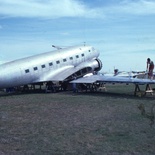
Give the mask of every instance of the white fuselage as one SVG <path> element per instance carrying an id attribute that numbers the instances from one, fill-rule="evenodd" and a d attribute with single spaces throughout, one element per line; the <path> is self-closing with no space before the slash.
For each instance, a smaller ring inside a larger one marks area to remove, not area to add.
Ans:
<path id="1" fill-rule="evenodd" d="M 76 46 L 68 48 L 55 50 L 55 51 L 44 53 L 37 55 L 25 58 L 20 59 L 6 63 L 0 65 L 0 88 L 4 88 L 18 86 L 33 83 L 39 82 L 54 81 L 52 80 L 62 81 L 71 74 L 72 74 L 77 71 L 87 67 L 91 67 L 93 72 L 94 68 L 101 67 L 101 66 L 98 61 L 96 61 L 99 55 L 99 52 L 95 50 L 92 46 Z M 64 72 L 68 72 L 68 75 Z"/>

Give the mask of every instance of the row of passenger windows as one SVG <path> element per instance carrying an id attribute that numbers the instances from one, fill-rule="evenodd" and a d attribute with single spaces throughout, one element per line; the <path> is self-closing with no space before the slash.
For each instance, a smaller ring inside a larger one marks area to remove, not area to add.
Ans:
<path id="1" fill-rule="evenodd" d="M 30 71 L 31 70 L 27 69 L 26 68 L 25 73 L 29 73 Z M 41 68 L 45 68 L 46 66 L 44 63 L 42 66 L 41 64 Z M 34 67 L 33 70 L 36 71 L 38 70 L 38 67 Z M 64 57 L 63 62 L 67 62 L 67 59 L 65 58 Z M 51 62 L 50 61 L 49 66 L 52 66 L 54 64 Z M 60 63 L 59 59 L 57 62 L 56 60 L 56 64 L 60 64 Z M 73 60 L 73 57 L 71 57 L 68 59 Z M 76 55 L 76 58 L 79 58 L 79 55 Z M 81 54 L 82 57 L 84 57 L 84 54 Z"/>

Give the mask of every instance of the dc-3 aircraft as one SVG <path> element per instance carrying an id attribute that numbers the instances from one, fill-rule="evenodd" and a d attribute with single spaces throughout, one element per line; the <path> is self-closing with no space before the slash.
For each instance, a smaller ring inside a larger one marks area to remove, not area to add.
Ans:
<path id="1" fill-rule="evenodd" d="M 43 82 L 56 81 L 72 80 L 73 75 L 75 74 L 79 77 L 80 77 L 90 72 L 94 71 L 98 71 L 102 68 L 102 64 L 100 60 L 98 59 L 99 53 L 98 51 L 93 48 L 95 47 L 83 45 L 81 46 L 76 46 L 65 48 L 59 48 L 55 46 L 52 46 L 57 48 L 58 49 L 51 52 L 44 53 L 37 55 L 28 57 L 5 63 L 1 65 L 0 66 L 0 88 L 7 88 L 37 83 Z"/>
<path id="2" fill-rule="evenodd" d="M 86 45 L 76 46 L 65 48 L 59 48 L 51 52 L 44 53 L 37 55 L 24 58 L 9 62 L 0 65 L 0 88 L 7 88 L 21 86 L 29 84 L 33 84 L 54 81 L 70 81 L 70 83 L 83 83 L 87 84 L 98 83 L 124 83 L 128 84 L 131 83 L 135 84 L 135 94 L 140 91 L 139 85 L 146 84 L 146 91 L 150 91 L 150 84 L 155 84 L 155 80 L 145 79 L 131 78 L 115 76 L 106 76 L 98 74 L 84 77 L 86 74 L 100 71 L 102 67 L 102 63 L 99 58 L 99 52 L 94 47 Z M 74 78 L 76 74 L 76 79 Z"/>

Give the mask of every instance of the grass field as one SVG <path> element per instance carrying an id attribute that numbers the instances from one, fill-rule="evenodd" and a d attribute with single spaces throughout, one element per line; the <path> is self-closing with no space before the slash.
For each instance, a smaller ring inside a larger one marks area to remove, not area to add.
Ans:
<path id="1" fill-rule="evenodd" d="M 155 104 L 155 96 L 139 97 L 134 97 L 133 94 L 134 87 L 131 85 L 127 86 L 123 85 L 109 85 L 107 92 L 92 93 L 88 92 L 78 93 L 75 96 L 71 91 L 56 93 L 28 93 L 8 94 L 0 93 L 0 155 L 40 155 L 44 154 L 49 155 L 102 155 L 155 155 L 155 123 L 152 127 L 149 125 L 150 120 L 142 116 L 138 107 L 140 104 L 144 104 L 148 113 L 149 113 L 152 105 Z"/>

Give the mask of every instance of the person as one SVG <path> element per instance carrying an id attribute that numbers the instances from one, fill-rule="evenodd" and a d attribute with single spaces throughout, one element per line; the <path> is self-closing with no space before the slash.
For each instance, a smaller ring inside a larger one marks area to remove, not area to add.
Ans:
<path id="1" fill-rule="evenodd" d="M 148 73 L 148 78 L 153 79 L 153 75 L 154 65 L 153 60 L 152 62 L 150 58 L 148 58 L 147 61 L 147 68 L 146 69 Z"/>
<path id="2" fill-rule="evenodd" d="M 118 69 L 114 69 L 114 76 L 116 76 L 117 75 L 119 70 Z"/>
<path id="3" fill-rule="evenodd" d="M 74 93 L 78 92 L 77 91 L 77 87 L 76 83 L 72 83 L 73 94 Z M 77 79 L 76 78 L 76 75 L 75 74 L 72 76 L 73 80 Z"/>

